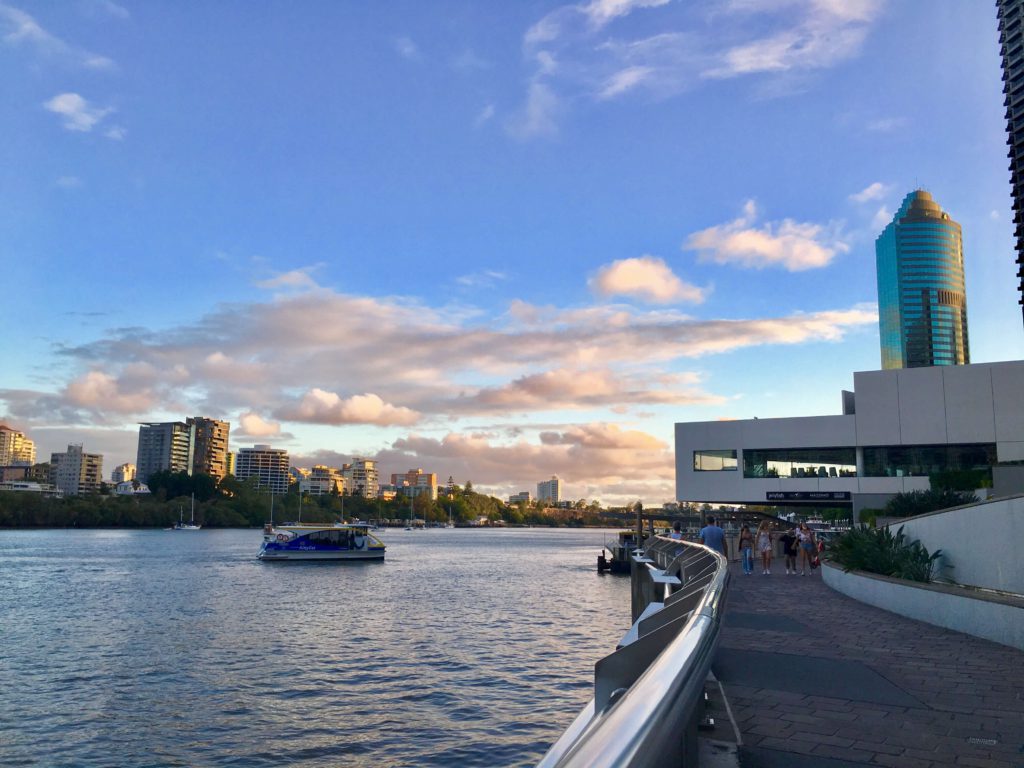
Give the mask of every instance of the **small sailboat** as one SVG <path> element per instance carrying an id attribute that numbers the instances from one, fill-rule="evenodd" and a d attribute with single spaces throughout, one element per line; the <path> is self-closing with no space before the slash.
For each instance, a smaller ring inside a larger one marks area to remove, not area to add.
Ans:
<path id="1" fill-rule="evenodd" d="M 410 495 L 410 506 L 409 519 L 407 524 L 404 529 L 407 531 L 413 531 L 413 499 Z"/>
<path id="2" fill-rule="evenodd" d="M 196 525 L 194 521 L 194 493 L 191 499 L 191 510 L 189 523 L 185 523 L 182 518 L 182 511 L 180 506 L 179 509 L 179 522 L 174 526 L 173 530 L 196 531 L 201 529 L 202 525 Z"/>
<path id="3" fill-rule="evenodd" d="M 455 527 L 452 520 L 452 515 L 451 508 L 449 505 L 449 511 L 448 522 L 443 527 L 447 529 L 451 529 Z"/>

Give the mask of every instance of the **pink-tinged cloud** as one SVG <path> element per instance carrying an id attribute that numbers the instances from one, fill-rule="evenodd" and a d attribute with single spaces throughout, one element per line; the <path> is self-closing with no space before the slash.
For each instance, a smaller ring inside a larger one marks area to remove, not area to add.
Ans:
<path id="1" fill-rule="evenodd" d="M 406 407 L 397 407 L 382 400 L 378 395 L 370 393 L 343 398 L 337 394 L 314 387 L 304 395 L 298 403 L 285 406 L 277 410 L 277 415 L 282 419 L 312 423 L 336 425 L 349 424 L 368 424 L 382 426 L 409 426 L 419 421 L 420 414 Z"/>
<path id="2" fill-rule="evenodd" d="M 265 419 L 255 412 L 247 412 L 240 415 L 238 421 L 239 426 L 233 430 L 233 436 L 262 437 L 281 436 L 281 426 L 279 422 L 270 421 Z"/>
<path id="3" fill-rule="evenodd" d="M 790 219 L 755 226 L 758 217 L 756 205 L 751 199 L 744 205 L 744 213 L 738 218 L 726 224 L 710 227 L 690 235 L 684 244 L 684 249 L 698 251 L 700 260 L 720 264 L 733 264 L 747 268 L 760 269 L 777 266 L 792 272 L 826 267 L 838 253 L 847 253 L 850 247 L 838 237 L 835 226 L 826 227 L 818 224 L 796 222 Z"/>
<path id="4" fill-rule="evenodd" d="M 647 302 L 661 304 L 682 303 L 703 303 L 706 291 L 680 279 L 662 259 L 647 255 L 641 257 L 618 260 L 601 268 L 589 282 L 591 290 L 602 297 L 619 296 L 628 296 Z"/>
<path id="5" fill-rule="evenodd" d="M 124 414 L 142 413 L 154 407 L 156 399 L 152 392 L 146 390 L 130 392 L 122 391 L 118 379 L 106 373 L 93 370 L 68 383 L 64 395 L 67 402 L 74 406 L 97 411 Z"/>

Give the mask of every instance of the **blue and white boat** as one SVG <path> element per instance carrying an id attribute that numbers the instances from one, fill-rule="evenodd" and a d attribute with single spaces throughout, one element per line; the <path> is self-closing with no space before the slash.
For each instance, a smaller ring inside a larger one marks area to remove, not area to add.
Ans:
<path id="1" fill-rule="evenodd" d="M 264 528 L 263 542 L 257 557 L 262 560 L 273 561 L 350 560 L 384 560 L 386 547 L 382 541 L 369 532 L 369 524 L 360 522 L 351 524 L 310 524 L 292 523 L 278 524 L 268 523 Z"/>

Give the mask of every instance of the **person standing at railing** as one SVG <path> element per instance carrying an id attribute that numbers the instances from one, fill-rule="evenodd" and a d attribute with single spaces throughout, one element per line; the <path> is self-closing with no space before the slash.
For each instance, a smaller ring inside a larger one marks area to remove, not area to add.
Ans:
<path id="1" fill-rule="evenodd" d="M 754 541 L 749 526 L 745 524 L 742 527 L 739 537 L 738 544 L 741 554 L 743 571 L 745 575 L 752 575 L 753 569 L 753 565 L 752 554 Z"/>
<path id="2" fill-rule="evenodd" d="M 682 538 L 681 523 L 678 521 L 674 521 L 673 528 L 670 534 L 670 538 L 677 540 L 681 540 Z"/>
<path id="3" fill-rule="evenodd" d="M 757 531 L 756 542 L 762 564 L 762 575 L 770 575 L 770 570 L 773 544 L 770 524 L 768 520 L 763 520 L 759 526 Z"/>
<path id="4" fill-rule="evenodd" d="M 725 537 L 723 529 L 718 526 L 713 516 L 708 516 L 706 526 L 700 530 L 699 537 L 700 543 L 728 557 L 727 551 L 725 548 Z"/>

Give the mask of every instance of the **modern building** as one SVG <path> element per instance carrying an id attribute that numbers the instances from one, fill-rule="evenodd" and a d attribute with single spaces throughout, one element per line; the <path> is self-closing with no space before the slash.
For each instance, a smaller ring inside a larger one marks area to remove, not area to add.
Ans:
<path id="1" fill-rule="evenodd" d="M 259 488 L 267 490 L 274 495 L 282 495 L 287 493 L 289 485 L 289 455 L 285 449 L 275 449 L 268 445 L 260 444 L 253 447 L 240 449 L 237 454 L 235 476 L 240 480 L 244 481 L 250 478 L 256 478 Z"/>
<path id="2" fill-rule="evenodd" d="M 531 493 L 528 490 L 509 496 L 507 502 L 510 505 L 515 505 L 521 502 L 531 503 L 532 499 Z"/>
<path id="3" fill-rule="evenodd" d="M 226 455 L 225 460 L 225 469 L 227 474 L 231 475 L 235 475 L 236 465 L 236 453 L 228 451 Z"/>
<path id="4" fill-rule="evenodd" d="M 352 464 L 343 464 L 342 474 L 346 482 L 346 487 L 350 493 L 373 499 L 377 497 L 379 488 L 379 476 L 376 461 L 354 456 Z"/>
<path id="5" fill-rule="evenodd" d="M 212 476 L 219 481 L 228 474 L 228 464 L 227 457 L 230 426 L 229 422 L 203 417 L 191 417 L 186 420 L 186 424 L 194 428 L 193 472 Z"/>
<path id="6" fill-rule="evenodd" d="M 111 477 L 112 483 L 116 485 L 125 482 L 130 482 L 135 479 L 137 474 L 135 465 L 130 463 L 126 463 L 118 466 L 112 471 Z"/>
<path id="7" fill-rule="evenodd" d="M 137 479 L 141 482 L 148 482 L 150 475 L 160 471 L 185 472 L 192 475 L 195 443 L 195 425 L 182 422 L 170 422 L 168 423 L 140 423 L 137 457 Z"/>
<path id="8" fill-rule="evenodd" d="M 340 469 L 323 465 L 315 465 L 298 480 L 300 492 L 314 496 L 330 495 L 334 493 L 342 496 L 346 491 L 346 482 Z"/>
<path id="9" fill-rule="evenodd" d="M 149 495 L 151 492 L 147 485 L 133 480 L 116 483 L 113 491 L 114 495 L 124 496 Z"/>
<path id="10" fill-rule="evenodd" d="M 966 298 L 961 229 L 926 191 L 917 190 L 907 195 L 892 221 L 876 239 L 876 253 L 881 359 L 882 369 L 925 367 L 939 365 L 960 365 L 969 363 Z"/>
<path id="11" fill-rule="evenodd" d="M 1024 0 L 996 0 L 999 36 L 1001 51 L 1006 113 L 1009 168 L 1011 178 L 1013 221 L 1015 226 L 1017 275 L 1019 282 L 1020 302 L 1024 311 Z"/>
<path id="12" fill-rule="evenodd" d="M 681 423 L 675 424 L 676 494 L 680 502 L 733 504 L 851 506 L 856 513 L 865 508 L 879 509 L 897 493 L 930 488 L 930 476 L 939 472 L 965 469 L 991 471 L 996 495 L 1024 490 L 1007 486 L 1002 478 L 1019 483 L 1024 453 L 1024 361 L 1008 362 L 877 371 L 854 373 L 854 394 L 845 393 L 843 415 Z"/>
<path id="13" fill-rule="evenodd" d="M 0 424 L 0 467 L 7 466 L 30 466 L 34 464 L 36 459 L 36 449 L 33 441 L 22 432 L 5 425 Z"/>
<path id="14" fill-rule="evenodd" d="M 66 453 L 51 453 L 50 470 L 50 481 L 63 495 L 76 495 L 99 492 L 102 479 L 102 455 L 85 453 L 81 444 L 69 444 Z"/>
<path id="15" fill-rule="evenodd" d="M 550 480 L 542 482 L 537 484 L 537 500 L 542 501 L 557 502 L 561 501 L 561 482 L 557 476 L 552 476 Z"/>
<path id="16" fill-rule="evenodd" d="M 408 470 L 405 474 L 391 474 L 391 483 L 397 490 L 408 496 L 428 495 L 431 500 L 436 500 L 438 496 L 438 486 L 436 473 L 426 473 L 417 468 Z"/>

